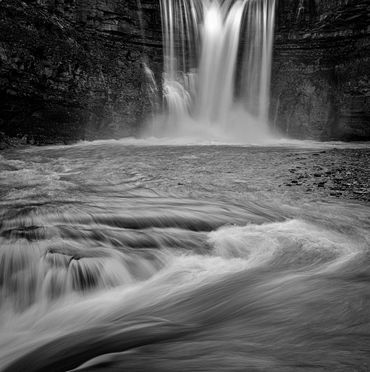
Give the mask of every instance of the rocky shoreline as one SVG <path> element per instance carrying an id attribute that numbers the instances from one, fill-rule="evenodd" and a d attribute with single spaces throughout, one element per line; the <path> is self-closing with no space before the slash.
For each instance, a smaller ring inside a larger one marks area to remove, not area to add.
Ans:
<path id="1" fill-rule="evenodd" d="M 0 151 L 6 149 L 13 148 L 21 146 L 26 145 L 28 144 L 28 140 L 27 136 L 23 136 L 22 138 L 12 137 L 7 136 L 4 132 L 0 132 Z"/>
<path id="2" fill-rule="evenodd" d="M 37 140 L 31 135 L 21 135 L 17 137 L 12 137 L 7 135 L 3 132 L 0 132 L 0 151 L 3 150 L 25 146 L 29 146 L 58 145 L 64 145 L 71 144 L 76 141 L 68 141 L 64 139 L 51 139 L 43 141 Z"/>
<path id="3" fill-rule="evenodd" d="M 325 150 L 308 154 L 289 154 L 288 157 L 291 165 L 288 170 L 289 172 L 285 177 L 284 182 L 278 187 L 290 188 L 294 191 L 297 191 L 310 194 L 315 193 L 324 196 L 365 201 L 370 202 L 370 149 L 334 149 L 330 150 Z"/>
<path id="4" fill-rule="evenodd" d="M 356 201 L 363 203 L 370 203 L 370 147 L 366 144 L 328 144 L 315 144 L 315 148 L 292 146 L 265 147 L 255 146 L 248 147 L 230 146 L 151 146 L 134 145 L 132 141 L 126 145 L 122 141 L 112 142 L 100 142 L 67 147 L 50 146 L 37 148 L 18 140 L 6 138 L 0 158 L 0 172 L 38 168 L 37 163 L 32 160 L 32 154 L 37 154 L 37 160 L 41 156 L 59 161 L 60 156 L 80 156 L 85 153 L 99 154 L 97 158 L 91 158 L 97 173 L 102 175 L 106 170 L 106 162 L 110 159 L 124 159 L 124 168 L 119 161 L 119 166 L 109 172 L 113 182 L 118 184 L 124 182 L 127 170 L 134 181 L 133 187 L 140 187 L 151 190 L 157 190 L 159 194 L 186 197 L 190 195 L 200 199 L 212 197 L 233 199 L 237 203 L 241 200 L 250 198 L 280 200 L 289 204 L 331 200 Z M 26 153 L 26 164 L 15 163 L 9 168 L 9 159 L 23 159 Z M 45 172 L 45 166 L 41 165 L 34 176 L 39 181 L 39 176 Z M 4 179 L 13 176 L 2 173 Z M 81 175 L 82 181 L 88 176 Z"/>

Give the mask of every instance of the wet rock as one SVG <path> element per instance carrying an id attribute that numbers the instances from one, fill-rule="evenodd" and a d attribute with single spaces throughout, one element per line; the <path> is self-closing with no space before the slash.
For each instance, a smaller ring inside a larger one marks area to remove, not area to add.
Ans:
<path id="1" fill-rule="evenodd" d="M 297 0 L 278 1 L 277 27 L 272 78 L 272 109 L 275 126 L 287 135 L 298 138 L 356 140 L 370 140 L 370 97 L 369 93 L 370 59 L 369 47 L 370 43 L 370 13 L 368 0 L 344 1 L 305 1 L 306 5 L 303 12 L 297 17 Z"/>
<path id="2" fill-rule="evenodd" d="M 330 192 L 329 196 L 330 195 L 331 196 L 338 197 L 342 195 L 342 192 L 338 191 L 334 192 Z"/>
<path id="3" fill-rule="evenodd" d="M 148 36 L 152 40 L 150 44 L 143 41 L 138 14 L 138 6 L 136 0 L 89 1 L 79 2 L 63 1 L 44 1 L 28 3 L 17 0 L 8 0 L 0 3 L 0 102 L 0 114 L 1 130 L 11 137 L 33 136 L 34 143 L 44 144 L 83 139 L 108 138 L 134 135 L 138 130 L 140 124 L 151 108 L 142 62 L 145 57 L 157 76 L 162 62 L 160 19 L 153 16 L 159 9 L 159 3 L 153 7 L 145 7 L 147 2 L 152 4 L 152 0 L 142 0 L 142 19 L 148 28 Z M 117 25 L 115 30 L 104 27 L 110 21 Z"/>
<path id="4" fill-rule="evenodd" d="M 27 135 L 24 135 L 20 140 L 20 144 L 22 145 L 26 145 L 28 143 L 28 139 Z"/>
<path id="5" fill-rule="evenodd" d="M 369 185 L 370 179 L 370 151 L 365 148 L 361 150 L 346 149 L 340 150 L 332 150 L 328 151 L 319 158 L 315 157 L 307 158 L 303 166 L 305 173 L 298 174 L 292 179 L 292 173 L 287 171 L 286 176 L 289 187 L 302 185 L 306 194 L 315 193 L 324 196 L 355 199 L 370 201 Z M 342 165 L 339 168 L 338 163 Z M 297 191 L 302 188 L 296 188 Z"/>
<path id="6" fill-rule="evenodd" d="M 23 144 L 21 139 L 15 137 L 11 137 L 7 136 L 4 132 L 0 132 L 0 150 L 4 150 L 12 147 L 16 147 L 19 146 Z"/>
<path id="7" fill-rule="evenodd" d="M 8 146 L 7 142 L 6 144 L 5 133 L 1 132 L 0 132 L 0 150 L 3 150 L 7 148 Z"/>
<path id="8" fill-rule="evenodd" d="M 36 143 L 48 143 L 52 141 L 72 141 L 77 139 L 114 138 L 136 134 L 142 121 L 152 109 L 142 65 L 144 59 L 154 71 L 157 83 L 161 85 L 162 57 L 162 40 L 159 1 L 141 0 L 142 9 L 138 9 L 137 0 L 33 1 L 8 0 L 0 2 L 0 101 L 0 120 L 4 120 L 2 130 L 12 137 L 32 134 Z M 278 4 L 272 84 L 272 103 L 271 112 L 277 129 L 288 135 L 300 138 L 331 139 L 370 139 L 370 129 L 368 122 L 370 106 L 369 83 L 370 70 L 368 0 L 348 1 L 307 1 L 303 11 L 297 14 L 297 0 L 284 0 Z M 305 161 L 306 157 L 294 155 L 295 159 Z M 313 156 L 318 158 L 325 152 L 317 152 Z M 141 24 L 145 25 L 144 40 Z"/>

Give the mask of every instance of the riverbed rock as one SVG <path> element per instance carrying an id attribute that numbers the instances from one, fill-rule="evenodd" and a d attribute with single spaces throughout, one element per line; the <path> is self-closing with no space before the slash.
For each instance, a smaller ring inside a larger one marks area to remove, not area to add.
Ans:
<path id="1" fill-rule="evenodd" d="M 305 159 L 298 154 L 294 157 L 290 157 L 289 161 L 297 164 L 301 164 L 304 171 L 303 173 L 296 173 L 286 172 L 283 178 L 283 185 L 295 188 L 295 191 L 299 193 L 302 187 L 307 192 L 313 192 L 323 196 L 329 196 L 339 198 L 343 198 L 356 199 L 366 201 L 370 201 L 370 190 L 369 186 L 370 174 L 370 154 L 369 149 L 343 149 L 339 150 L 335 149 L 330 150 L 318 158 L 315 153 L 311 153 Z M 321 172 L 316 171 L 320 168 Z"/>

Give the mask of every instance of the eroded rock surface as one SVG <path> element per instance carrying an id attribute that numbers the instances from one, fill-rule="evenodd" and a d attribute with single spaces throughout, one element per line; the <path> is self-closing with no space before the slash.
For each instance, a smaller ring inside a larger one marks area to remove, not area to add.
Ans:
<path id="1" fill-rule="evenodd" d="M 366 0 L 343 0 L 339 1 L 307 0 L 281 0 L 279 5 L 273 69 L 271 114 L 274 126 L 287 135 L 297 138 L 355 140 L 370 139 L 370 3 Z"/>
<path id="2" fill-rule="evenodd" d="M 158 0 L 58 0 L 32 0 L 25 2 L 18 0 L 0 1 L 0 131 L 11 137 L 26 138 L 27 143 L 67 143 L 80 139 L 113 138 L 135 135 L 152 110 L 153 97 L 148 93 L 156 87 L 147 85 L 148 79 L 143 63 L 150 67 L 158 87 L 157 96 L 160 102 L 162 59 L 161 22 Z M 285 135 L 297 138 L 315 139 L 364 140 L 370 139 L 370 7 L 368 0 L 280 0 L 278 7 L 272 82 L 271 125 Z"/>
<path id="3" fill-rule="evenodd" d="M 116 0 L 108 1 L 61 1 L 43 0 L 24 2 L 14 0 L 0 1 L 0 106 L 0 129 L 11 136 L 32 138 L 37 143 L 49 143 L 68 142 L 72 140 L 128 136 L 134 134 L 150 110 L 150 105 L 142 62 L 149 56 L 152 60 L 150 65 L 155 66 L 160 54 L 160 35 L 155 35 L 155 23 L 160 21 L 156 16 L 150 1 L 146 1 L 142 8 L 138 7 L 136 1 L 131 0 L 121 1 Z M 145 28 L 145 36 L 141 31 Z"/>

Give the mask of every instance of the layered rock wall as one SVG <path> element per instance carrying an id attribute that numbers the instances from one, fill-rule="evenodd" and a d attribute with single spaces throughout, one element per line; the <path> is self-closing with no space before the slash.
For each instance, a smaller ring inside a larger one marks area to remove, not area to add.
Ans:
<path id="1" fill-rule="evenodd" d="M 150 84 L 150 71 L 145 69 L 144 63 L 153 70 L 155 80 L 160 91 L 162 63 L 162 42 L 159 0 L 32 0 L 25 2 L 18 0 L 0 0 L 0 132 L 20 137 L 31 143 L 66 142 L 73 140 L 128 136 L 136 134 L 152 110 L 155 85 Z M 284 134 L 300 138 L 325 139 L 370 139 L 370 26 L 370 5 L 368 0 L 279 0 L 278 6 L 272 80 L 271 125 Z"/>
<path id="2" fill-rule="evenodd" d="M 272 80 L 272 101 L 271 114 L 273 126 L 285 134 L 296 138 L 315 139 L 361 140 L 370 139 L 370 3 L 366 0 L 337 0 L 333 1 L 323 0 L 280 0 L 278 14 Z"/>
<path id="3" fill-rule="evenodd" d="M 0 1 L 0 130 L 11 136 L 26 136 L 30 142 L 41 143 L 97 138 L 129 136 L 134 134 L 151 109 L 143 65 L 143 61 L 150 57 L 152 67 L 161 64 L 160 30 L 160 20 L 157 16 L 156 1 L 145 0 L 140 8 L 135 0 L 41 0 L 25 2 L 14 0 Z"/>

